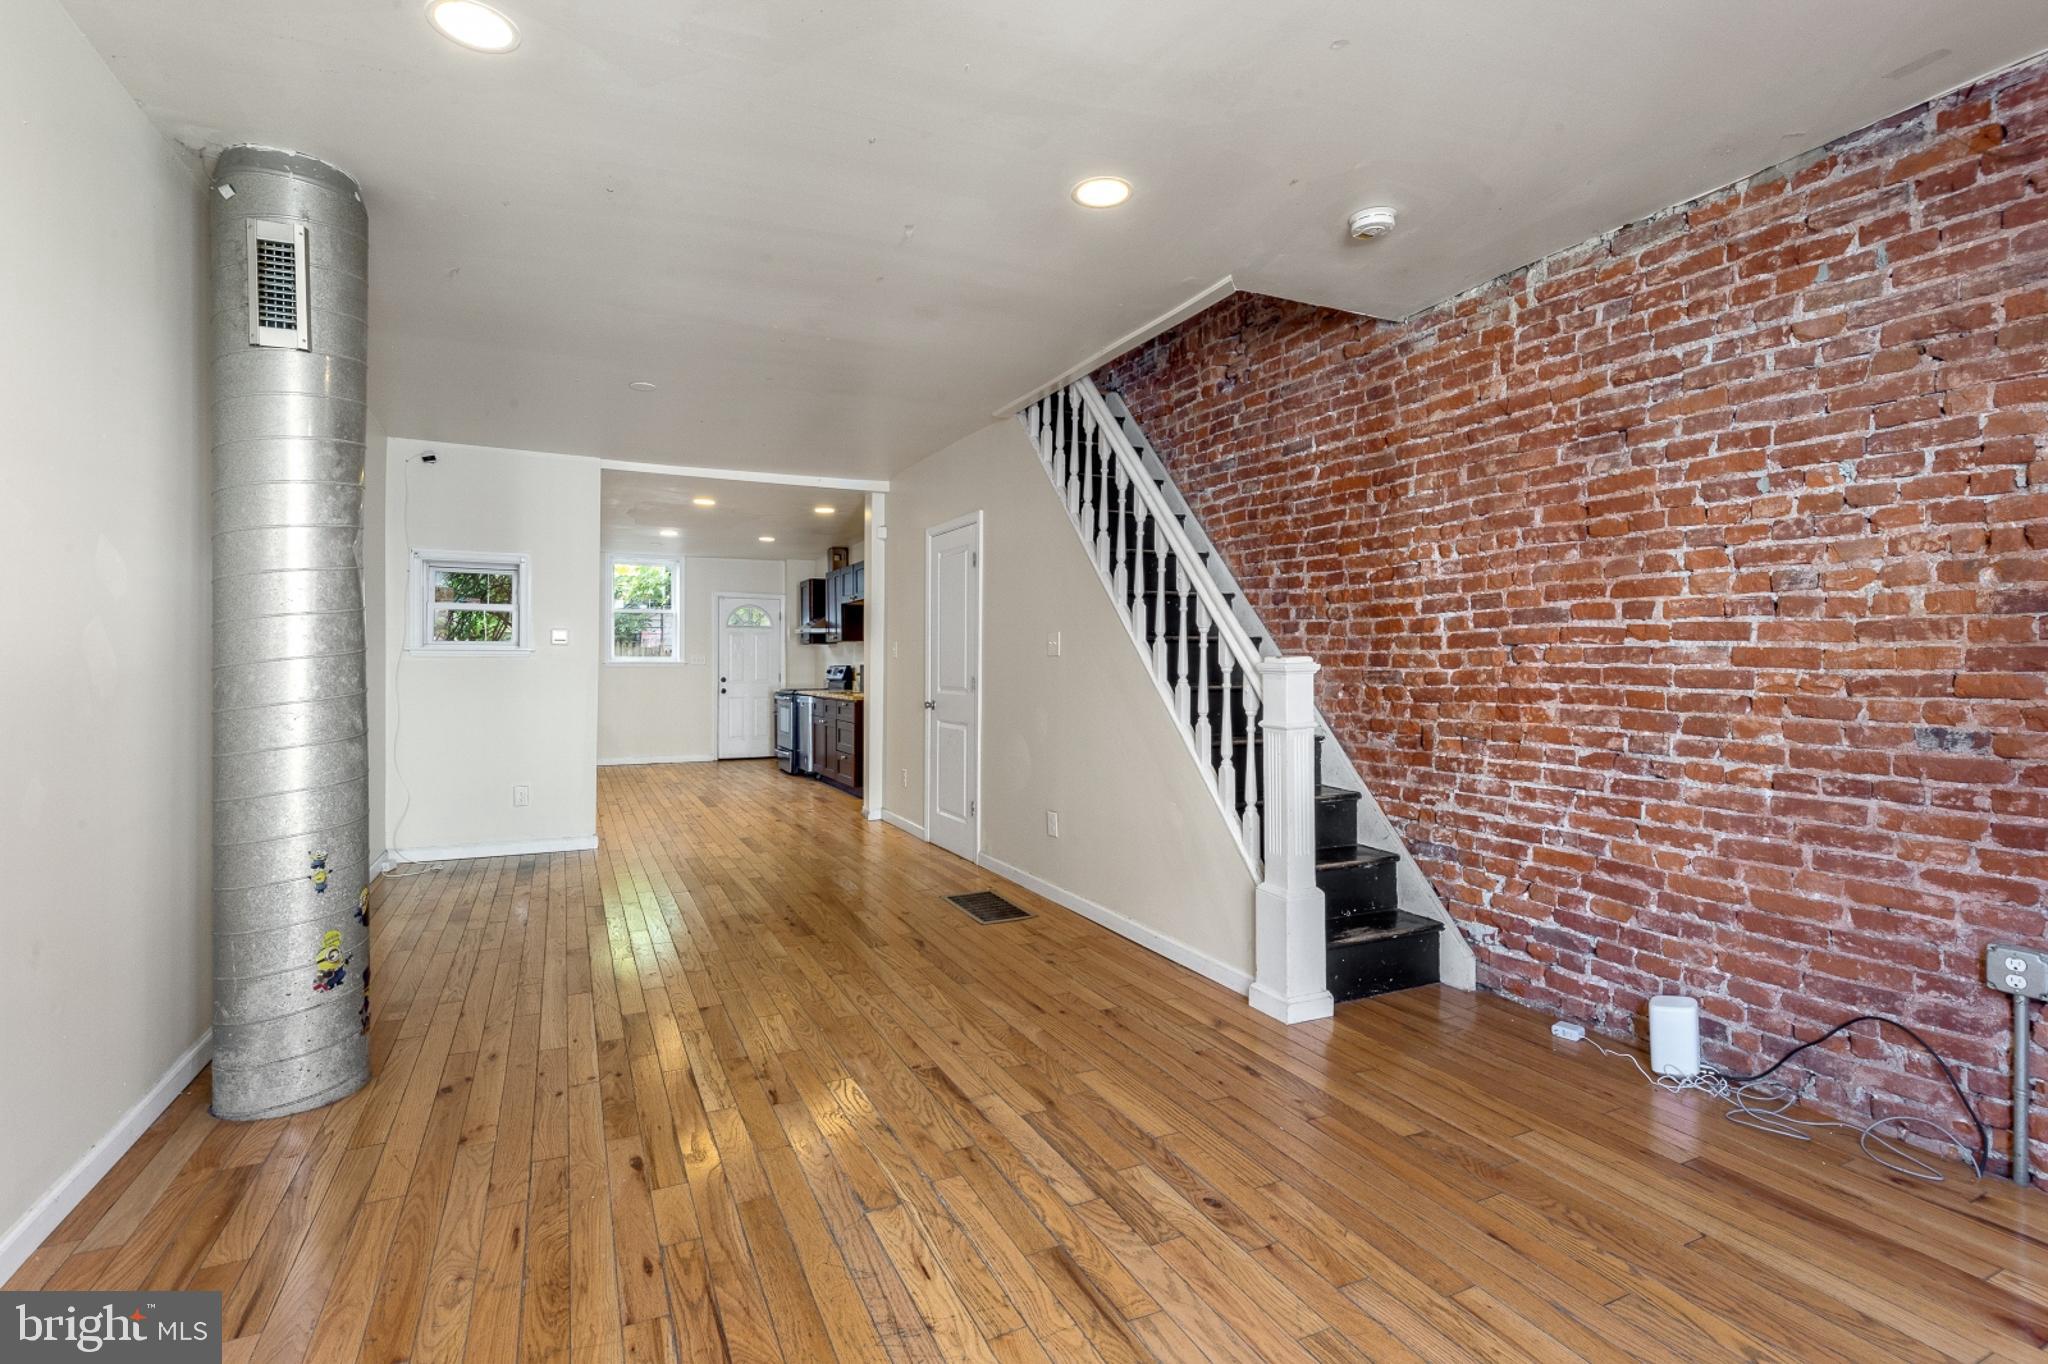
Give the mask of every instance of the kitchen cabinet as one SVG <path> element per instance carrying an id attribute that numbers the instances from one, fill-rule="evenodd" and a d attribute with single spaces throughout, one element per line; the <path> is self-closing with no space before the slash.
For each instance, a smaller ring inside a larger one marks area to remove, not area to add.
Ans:
<path id="1" fill-rule="evenodd" d="M 807 628 L 802 643 L 860 642 L 864 640 L 865 563 L 857 563 L 828 573 L 824 579 L 809 579 L 800 584 L 800 595 Z M 822 629 L 814 628 L 821 621 Z"/>
<path id="2" fill-rule="evenodd" d="M 861 794 L 864 774 L 864 705 L 863 701 L 832 698 L 822 694 L 814 694 L 812 705 L 813 774 L 856 795 Z"/>

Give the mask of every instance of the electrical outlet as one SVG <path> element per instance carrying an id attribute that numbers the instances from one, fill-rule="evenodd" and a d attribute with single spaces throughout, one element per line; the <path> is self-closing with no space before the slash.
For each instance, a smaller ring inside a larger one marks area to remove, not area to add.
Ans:
<path id="1" fill-rule="evenodd" d="M 526 807 L 530 805 L 530 787 L 525 784 L 515 784 L 512 789 L 512 804 L 516 807 Z"/>
<path id="2" fill-rule="evenodd" d="M 1987 983 L 1996 990 L 2033 999 L 2048 998 L 2048 954 L 2020 947 L 1994 944 L 1987 948 L 1985 966 Z"/>
<path id="3" fill-rule="evenodd" d="M 1061 656 L 1062 650 L 1062 641 L 1060 632 L 1053 632 L 1047 639 L 1046 651 L 1048 656 L 1057 657 Z"/>
<path id="4" fill-rule="evenodd" d="M 907 790 L 908 782 L 908 767 L 900 769 L 900 786 Z"/>
<path id="5" fill-rule="evenodd" d="M 1059 829 L 1059 816 L 1057 811 L 1048 810 L 1045 812 L 1046 818 L 1046 832 L 1049 837 L 1058 838 L 1060 834 Z"/>

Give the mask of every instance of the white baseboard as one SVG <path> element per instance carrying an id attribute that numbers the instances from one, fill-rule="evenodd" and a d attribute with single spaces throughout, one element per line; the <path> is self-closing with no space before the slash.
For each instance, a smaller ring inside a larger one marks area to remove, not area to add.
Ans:
<path id="1" fill-rule="evenodd" d="M 599 846 L 597 835 L 481 844 L 389 850 L 384 856 L 394 865 L 409 863 L 435 862 L 590 850 Z"/>
<path id="2" fill-rule="evenodd" d="M 926 840 L 926 833 L 923 827 L 885 808 L 880 813 L 880 818 L 885 822 L 908 833 L 921 841 Z"/>
<path id="3" fill-rule="evenodd" d="M 398 860 L 388 851 L 383 851 L 371 859 L 369 879 L 373 880 L 399 865 Z"/>
<path id="4" fill-rule="evenodd" d="M 628 766 L 674 764 L 706 763 L 719 761 L 715 754 L 685 754 L 683 755 L 649 756 L 602 757 L 597 760 L 597 766 Z"/>
<path id="5" fill-rule="evenodd" d="M 178 1057 L 160 1079 L 51 1187 L 43 1193 L 0 1238 L 0 1283 L 11 1277 L 44 1240 L 127 1151 L 212 1057 L 212 1034 L 210 1028 Z"/>
<path id="6" fill-rule="evenodd" d="M 1154 929 L 1006 863 L 984 852 L 978 859 L 980 865 L 1160 955 L 1238 994 L 1246 994 L 1253 977 Z"/>

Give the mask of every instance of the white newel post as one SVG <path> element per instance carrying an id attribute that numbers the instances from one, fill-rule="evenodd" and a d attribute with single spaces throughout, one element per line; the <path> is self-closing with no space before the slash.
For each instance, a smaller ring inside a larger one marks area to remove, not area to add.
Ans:
<path id="1" fill-rule="evenodd" d="M 1290 1024 L 1332 1016 L 1334 1004 L 1326 985 L 1324 896 L 1315 881 L 1314 836 L 1314 739 L 1316 719 L 1313 680 L 1319 666 L 1307 656 L 1262 659 L 1266 842 L 1263 878 L 1256 892 L 1255 979 L 1248 996 L 1253 1008 Z"/>

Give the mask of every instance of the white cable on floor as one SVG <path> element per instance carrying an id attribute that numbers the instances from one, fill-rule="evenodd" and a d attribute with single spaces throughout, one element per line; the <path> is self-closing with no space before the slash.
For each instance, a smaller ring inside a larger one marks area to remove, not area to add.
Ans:
<path id="1" fill-rule="evenodd" d="M 1738 1125 L 1803 1141 L 1812 1141 L 1810 1129 L 1840 1128 L 1858 1132 L 1860 1148 L 1872 1161 L 1891 1171 L 1928 1182 L 1945 1182 L 1945 1176 L 1916 1153 L 1881 1134 L 1881 1130 L 1895 1125 L 1916 1125 L 1939 1133 L 1953 1144 L 1978 1180 L 1983 1176 L 1975 1154 L 1951 1132 L 1931 1119 L 1910 1115 L 1885 1116 L 1864 1124 L 1828 1119 L 1800 1119 L 1789 1114 L 1798 1097 L 1795 1092 L 1772 1081 L 1754 1081 L 1738 1085 L 1706 1068 L 1690 1076 L 1652 1075 L 1635 1054 L 1603 1047 L 1589 1035 L 1585 1040 L 1603 1055 L 1628 1060 L 1650 1085 L 1675 1093 L 1696 1091 L 1731 1105 L 1724 1116 Z"/>

